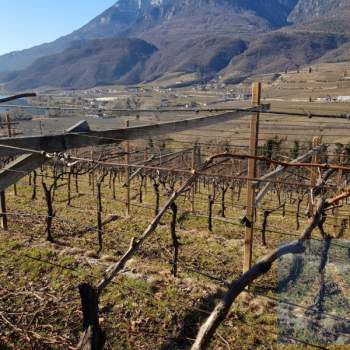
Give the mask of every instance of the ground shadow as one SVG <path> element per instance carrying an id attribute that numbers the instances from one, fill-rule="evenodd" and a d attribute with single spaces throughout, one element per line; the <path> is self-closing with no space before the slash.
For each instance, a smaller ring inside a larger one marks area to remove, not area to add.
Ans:
<path id="1" fill-rule="evenodd" d="M 208 314 L 213 310 L 217 303 L 219 299 L 223 296 L 223 292 L 218 292 L 211 295 L 206 298 L 201 299 L 199 303 L 192 309 L 185 314 L 181 329 L 179 333 L 174 337 L 169 337 L 165 343 L 161 346 L 159 350 L 180 350 L 190 349 L 193 343 L 193 340 L 196 336 L 200 326 L 209 315 Z"/>
<path id="2" fill-rule="evenodd" d="M 292 285 L 296 282 L 303 271 L 304 263 L 303 256 L 297 255 L 293 255 L 293 262 L 288 275 L 284 278 L 278 282 L 277 290 L 279 294 L 280 293 L 287 291 L 290 285 Z"/>

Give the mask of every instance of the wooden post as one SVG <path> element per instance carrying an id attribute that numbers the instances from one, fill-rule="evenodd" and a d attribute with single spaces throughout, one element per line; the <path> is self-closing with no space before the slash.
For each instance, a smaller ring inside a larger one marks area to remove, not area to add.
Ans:
<path id="1" fill-rule="evenodd" d="M 12 137 L 14 133 L 13 132 L 11 126 L 11 119 L 9 114 L 7 112 L 6 117 L 6 121 L 8 129 L 8 137 Z M 13 186 L 14 194 L 14 196 L 17 196 L 17 189 L 16 182 Z"/>
<path id="2" fill-rule="evenodd" d="M 74 174 L 75 178 L 75 191 L 78 195 L 79 193 L 79 184 L 78 179 L 79 173 L 78 169 L 77 169 Z"/>
<path id="3" fill-rule="evenodd" d="M 153 184 L 156 200 L 155 211 L 155 215 L 156 217 L 159 213 L 160 200 L 159 185 L 155 179 Z"/>
<path id="4" fill-rule="evenodd" d="M 6 203 L 6 198 L 5 191 L 1 191 L 0 194 L 1 215 L 1 224 L 0 222 L 1 227 L 4 231 L 8 231 L 8 220 L 6 212 L 7 212 Z M 6 120 L 8 133 L 8 137 L 12 137 L 11 122 L 10 117 L 8 113 L 6 115 Z M 16 185 L 14 185 L 14 190 L 15 196 L 17 192 L 16 189 Z"/>
<path id="5" fill-rule="evenodd" d="M 5 193 L 6 192 L 2 191 L 0 193 L 1 212 L 1 228 L 6 231 L 8 231 L 8 224 L 6 210 L 7 212 L 6 205 Z"/>
<path id="6" fill-rule="evenodd" d="M 68 173 L 67 188 L 67 205 L 70 206 L 71 204 L 71 183 L 72 169 L 70 168 Z"/>
<path id="7" fill-rule="evenodd" d="M 101 189 L 102 181 L 98 181 L 96 187 L 97 185 L 97 195 L 96 199 L 97 209 L 97 222 L 98 236 L 99 248 L 98 252 L 99 254 L 102 250 L 102 243 L 103 245 L 102 239 L 103 233 L 102 214 L 102 208 Z"/>
<path id="8" fill-rule="evenodd" d="M 104 346 L 106 340 L 106 336 L 105 332 L 101 328 L 99 322 L 99 314 L 98 295 L 96 289 L 86 283 L 82 283 L 84 284 L 79 285 L 79 291 L 81 299 L 83 315 L 83 326 L 84 332 L 76 349 L 85 350 L 102 350 Z"/>
<path id="9" fill-rule="evenodd" d="M 144 191 L 146 195 L 147 193 L 147 179 L 146 172 L 143 174 L 145 174 L 144 181 Z M 148 156 L 148 151 L 146 147 L 144 155 L 144 160 L 147 161 L 149 157 Z"/>
<path id="10" fill-rule="evenodd" d="M 92 170 L 91 175 L 91 184 L 93 195 L 95 195 L 95 170 Z"/>
<path id="11" fill-rule="evenodd" d="M 228 185 L 226 184 L 225 184 L 221 185 L 221 216 L 221 217 L 225 218 L 225 212 L 226 208 L 225 203 L 225 199 L 226 193 L 228 189 Z"/>
<path id="12" fill-rule="evenodd" d="M 32 195 L 31 199 L 32 201 L 36 199 L 36 195 L 37 183 L 37 173 L 35 169 L 33 172 L 32 189 Z"/>
<path id="13" fill-rule="evenodd" d="M 256 161 L 253 159 L 248 159 L 248 170 L 247 191 L 246 214 L 246 224 L 244 246 L 244 250 L 243 273 L 247 272 L 251 268 L 252 264 L 252 250 L 253 246 L 254 224 L 254 215 L 255 187 L 254 183 L 250 179 L 255 178 L 256 174 Z M 253 113 L 251 117 L 250 130 L 250 140 L 249 153 L 252 157 L 257 155 L 258 138 L 259 126 L 259 113 Z M 259 82 L 253 84 L 252 89 L 252 107 L 260 106 L 261 100 L 261 83 Z"/>
<path id="14" fill-rule="evenodd" d="M 310 184 L 311 186 L 309 198 L 309 217 L 312 217 L 314 213 L 314 205 L 312 195 L 312 188 L 316 186 L 317 182 L 318 174 L 318 169 L 316 168 L 311 168 L 310 171 L 311 171 Z M 321 145 L 322 141 L 322 137 L 317 136 L 313 138 L 312 143 L 312 147 L 314 148 Z M 314 152 L 314 153 L 312 157 L 312 163 L 319 163 L 320 161 L 320 156 L 319 152 Z"/>
<path id="15" fill-rule="evenodd" d="M 9 114 L 7 112 L 6 117 L 6 122 L 8 130 L 8 137 L 11 137 L 12 136 L 11 121 Z"/>
<path id="16" fill-rule="evenodd" d="M 49 187 L 48 188 L 46 184 L 43 180 L 42 185 L 44 190 L 46 203 L 47 205 L 46 231 L 47 235 L 47 239 L 49 242 L 53 242 L 52 231 L 52 225 L 54 214 L 54 210 L 52 201 L 53 201 L 52 191 L 53 189 L 53 185 Z"/>
<path id="17" fill-rule="evenodd" d="M 126 188 L 126 196 L 125 200 L 126 204 L 126 216 L 129 217 L 130 215 L 130 170 L 129 166 L 130 162 L 130 144 L 128 140 L 126 140 L 124 145 L 126 156 L 125 154 L 125 159 L 126 165 L 125 170 L 126 182 L 125 180 Z M 129 129 L 130 122 L 129 124 L 129 120 L 128 119 L 125 123 L 125 127 Z"/>
<path id="18" fill-rule="evenodd" d="M 334 214 L 333 233 L 334 237 L 338 238 L 341 233 L 341 220 L 339 220 L 339 208 L 335 208 L 334 210 Z M 337 179 L 337 188 L 339 195 L 342 191 L 342 186 L 343 170 L 338 170 Z M 345 153 L 344 150 L 340 156 L 340 165 L 344 165 L 345 161 Z"/>
<path id="19" fill-rule="evenodd" d="M 116 183 L 115 185 L 117 176 L 117 170 L 113 170 L 112 185 L 112 194 L 114 201 L 116 198 Z"/>
<path id="20" fill-rule="evenodd" d="M 211 233 L 213 231 L 212 220 L 212 213 L 213 209 L 214 199 L 212 195 L 209 195 L 208 198 L 208 229 Z"/>
<path id="21" fill-rule="evenodd" d="M 193 183 L 191 190 L 191 212 L 194 213 L 195 211 L 195 191 L 196 193 L 195 183 Z M 196 166 L 196 157 L 197 147 L 195 144 L 192 153 L 192 159 L 191 166 L 192 170 L 195 170 Z"/>
<path id="22" fill-rule="evenodd" d="M 317 168 L 311 168 L 311 185 L 314 186 L 316 185 L 317 181 L 318 174 L 317 173 Z M 318 146 L 320 146 L 322 141 L 322 138 L 318 136 L 317 136 L 313 138 L 312 143 L 312 147 L 315 148 Z M 319 163 L 320 159 L 320 155 L 319 152 L 315 152 L 312 157 L 312 162 L 315 163 Z"/>
<path id="23" fill-rule="evenodd" d="M 178 208 L 174 201 L 171 205 L 172 214 L 171 227 L 171 235 L 173 246 L 173 262 L 172 271 L 171 271 L 174 277 L 178 276 L 177 275 L 177 271 L 178 251 L 180 246 L 176 233 L 177 214 Z"/>

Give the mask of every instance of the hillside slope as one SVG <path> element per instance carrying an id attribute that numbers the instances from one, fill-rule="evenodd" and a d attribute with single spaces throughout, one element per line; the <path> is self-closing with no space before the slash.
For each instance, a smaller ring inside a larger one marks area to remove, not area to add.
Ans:
<path id="1" fill-rule="evenodd" d="M 15 78 L 7 84 L 7 89 L 12 90 L 34 88 L 45 86 L 69 88 L 86 88 L 93 87 L 97 85 L 104 85 L 121 83 L 124 84 L 132 84 L 140 80 L 139 76 L 147 59 L 158 49 L 154 46 L 140 39 L 97 39 L 92 41 L 80 41 L 75 43 L 69 48 L 62 53 L 45 57 L 39 59 L 31 66 L 17 74 Z"/>
<path id="2" fill-rule="evenodd" d="M 224 71 L 225 79 L 232 82 L 237 82 L 253 73 L 277 73 L 286 70 L 294 70 L 298 67 L 318 61 L 329 62 L 341 53 L 344 60 L 349 48 L 350 39 L 350 35 L 338 33 L 325 33 L 295 30 L 281 30 L 263 35 L 250 43 L 247 50 L 233 59 Z"/>

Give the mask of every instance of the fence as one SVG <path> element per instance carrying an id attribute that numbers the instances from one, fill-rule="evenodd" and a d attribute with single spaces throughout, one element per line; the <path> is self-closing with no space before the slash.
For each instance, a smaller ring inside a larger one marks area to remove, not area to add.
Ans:
<path id="1" fill-rule="evenodd" d="M 3 229 L 7 230 L 12 217 L 35 217 L 39 214 L 7 210 L 4 191 L 28 175 L 28 185 L 22 182 L 18 185 L 30 187 L 34 199 L 38 188 L 37 177 L 41 178 L 47 209 L 46 213 L 41 214 L 46 221 L 46 232 L 48 240 L 55 242 L 54 221 L 73 224 L 55 214 L 55 196 L 64 188 L 67 196 L 68 210 L 77 211 L 71 206 L 74 184 L 76 188 L 76 194 L 91 197 L 96 201 L 96 210 L 92 210 L 97 222 L 96 226 L 86 224 L 84 229 L 96 232 L 99 254 L 103 249 L 104 232 L 114 214 L 105 212 L 103 200 L 119 202 L 125 209 L 127 216 L 132 216 L 135 208 L 154 212 L 154 218 L 141 235 L 132 239 L 128 248 L 116 263 L 111 265 L 95 287 L 87 283 L 81 284 L 79 289 L 82 302 L 84 333 L 79 344 L 80 348 L 103 348 L 106 337 L 99 324 L 99 297 L 123 270 L 126 264 L 153 234 L 163 218 L 169 214 L 171 218 L 172 250 L 170 256 L 173 275 L 177 274 L 179 268 L 187 265 L 179 260 L 179 245 L 176 227 L 188 216 L 207 219 L 207 229 L 212 232 L 216 222 L 229 223 L 245 229 L 243 262 L 243 274 L 231 283 L 226 279 L 193 267 L 188 268 L 225 286 L 228 291 L 199 331 L 192 349 L 204 349 L 209 345 L 219 324 L 223 322 L 237 296 L 259 277 L 267 273 L 277 259 L 287 254 L 303 252 L 313 230 L 318 227 L 321 233 L 321 240 L 344 236 L 349 222 L 349 216 L 345 208 L 350 194 L 347 174 L 350 169 L 346 146 L 336 142 L 337 133 L 322 134 L 324 138 L 332 136 L 332 142 L 325 143 L 320 138 L 309 141 L 310 145 L 294 143 L 293 147 L 284 147 L 281 138 L 267 138 L 261 145 L 260 132 L 261 115 L 271 115 L 317 118 L 348 121 L 347 115 L 332 116 L 325 114 L 270 111 L 260 105 L 261 84 L 254 84 L 252 109 L 221 110 L 221 114 L 143 126 L 128 126 L 123 129 L 100 131 L 91 131 L 87 123 L 82 122 L 74 126 L 65 133 L 47 136 L 20 137 L 1 139 L 0 152 L 4 165 L 0 173 L 0 189 L 3 193 L 1 202 Z M 216 128 L 217 124 L 230 122 L 234 119 L 240 122 L 248 114 L 252 114 L 248 138 L 241 141 L 249 141 L 249 146 L 228 144 L 226 135 L 224 141 L 213 144 L 211 135 L 187 131 L 215 125 L 214 134 L 224 134 L 228 130 Z M 261 233 L 261 245 L 268 246 L 267 233 L 299 238 L 298 240 L 278 248 L 253 265 L 254 243 L 257 232 Z M 277 214 L 295 218 L 296 232 L 302 225 L 306 227 L 300 236 L 294 232 L 281 230 L 271 227 L 272 216 Z M 148 192 L 147 181 L 152 183 L 153 203 L 144 203 L 143 195 Z M 164 134 L 182 133 L 183 140 L 156 139 Z M 125 191 L 125 200 L 116 197 L 116 179 Z M 181 199 L 189 200 L 190 205 L 182 211 L 179 204 Z M 131 142 L 140 139 L 150 140 L 134 146 Z M 78 187 L 84 182 L 89 191 L 83 192 Z M 216 217 L 213 212 L 217 205 L 220 209 Z M 108 196 L 102 191 L 107 188 L 112 195 Z M 260 211 L 262 215 L 262 223 L 258 226 Z M 334 219 L 329 218 L 328 212 L 333 212 Z M 138 204 L 132 195 L 137 192 Z M 301 208 L 302 203 L 306 207 L 303 215 Z M 307 120 L 309 126 L 313 121 Z M 35 170 L 41 168 L 40 174 Z M 124 156 L 125 161 L 119 161 Z"/>

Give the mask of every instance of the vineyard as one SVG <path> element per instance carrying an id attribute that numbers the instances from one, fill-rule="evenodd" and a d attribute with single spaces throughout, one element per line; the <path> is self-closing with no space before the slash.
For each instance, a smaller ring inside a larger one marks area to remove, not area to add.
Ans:
<path id="1" fill-rule="evenodd" d="M 193 349 L 348 349 L 350 345 L 350 288 L 349 197 L 350 147 L 348 115 L 325 110 L 321 113 L 275 110 L 261 103 L 261 84 L 253 84 L 252 107 L 243 109 L 195 111 L 188 117 L 152 121 L 152 111 L 128 111 L 129 116 L 120 120 L 125 126 L 114 130 L 92 131 L 87 122 L 80 122 L 65 132 L 48 135 L 8 137 L 0 139 L 1 170 L 0 175 L 1 205 L 0 258 L 0 349 Z M 148 122 L 140 126 L 140 119 Z"/>

